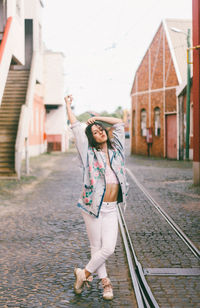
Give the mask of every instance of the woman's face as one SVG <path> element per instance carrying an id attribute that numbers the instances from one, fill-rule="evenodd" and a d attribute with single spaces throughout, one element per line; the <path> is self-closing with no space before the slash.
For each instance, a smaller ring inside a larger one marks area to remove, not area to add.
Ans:
<path id="1" fill-rule="evenodd" d="M 91 129 L 92 131 L 93 136 L 96 142 L 100 144 L 106 142 L 107 140 L 107 135 L 105 131 L 101 126 L 97 125 L 93 125 Z"/>

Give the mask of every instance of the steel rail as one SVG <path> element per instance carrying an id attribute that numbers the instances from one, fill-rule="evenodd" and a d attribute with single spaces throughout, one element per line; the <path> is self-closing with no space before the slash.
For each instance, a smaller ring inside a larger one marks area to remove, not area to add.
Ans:
<path id="1" fill-rule="evenodd" d="M 176 233 L 188 247 L 197 258 L 200 259 L 200 252 L 196 246 L 193 243 L 187 236 L 174 221 L 163 209 L 151 196 L 147 190 L 144 187 L 137 179 L 133 173 L 127 168 L 126 169 L 126 170 L 129 175 L 134 181 L 136 184 L 148 199 L 151 203 L 159 212 L 164 218 Z"/>
<path id="2" fill-rule="evenodd" d="M 122 211 L 120 206 L 118 205 L 117 209 L 118 213 L 118 219 L 121 233 L 123 240 L 124 245 L 128 263 L 130 273 L 133 287 L 134 289 L 137 302 L 138 308 L 159 308 L 159 306 L 156 301 L 146 281 L 142 267 L 137 258 L 134 250 L 128 230 Z"/>

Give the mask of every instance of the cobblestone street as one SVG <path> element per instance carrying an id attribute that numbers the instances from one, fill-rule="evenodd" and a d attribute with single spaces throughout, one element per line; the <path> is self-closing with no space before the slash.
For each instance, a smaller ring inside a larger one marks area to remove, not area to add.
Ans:
<path id="1" fill-rule="evenodd" d="M 167 160 L 135 156 L 127 156 L 127 166 L 134 174 L 140 182 L 154 198 L 194 243 L 198 248 L 200 243 L 199 229 L 200 207 L 200 188 L 192 186 L 192 162 L 167 161 Z M 133 244 L 138 258 L 144 268 L 195 268 L 199 267 L 199 263 L 197 259 L 175 233 L 172 229 L 151 204 L 129 176 L 130 188 L 128 199 L 128 205 L 125 217 L 127 222 Z M 147 281 L 154 294 L 156 299 L 161 307 L 199 307 L 200 297 L 200 276 L 164 276 L 147 276 Z"/>
<path id="2" fill-rule="evenodd" d="M 1 245 L 0 256 L 0 307 L 127 307 L 131 307 L 136 304 L 129 277 L 121 240 L 119 235 L 116 251 L 109 261 L 108 270 L 113 283 L 115 296 L 114 300 L 108 303 L 103 300 L 101 290 L 96 287 L 98 280 L 94 279 L 91 289 L 87 290 L 80 296 L 75 295 L 73 291 L 74 276 L 73 269 L 75 265 L 82 267 L 86 264 L 89 258 L 89 248 L 85 228 L 80 211 L 76 206 L 81 186 L 81 171 L 74 162 L 74 154 L 61 154 L 53 156 L 43 155 L 39 158 L 33 158 L 35 169 L 31 171 L 35 175 L 29 179 L 30 183 L 21 184 L 9 183 L 1 189 L 0 222 L 0 241 Z M 16 191 L 11 192 L 9 187 L 13 188 L 17 186 Z M 41 167 L 47 169 L 42 172 Z"/>
<path id="3" fill-rule="evenodd" d="M 96 287 L 97 280 L 96 275 L 91 289 L 85 289 L 81 296 L 75 295 L 73 291 L 74 276 L 73 269 L 75 265 L 82 267 L 86 264 L 90 256 L 89 247 L 84 224 L 79 210 L 76 206 L 81 187 L 81 169 L 76 166 L 78 162 L 75 152 L 64 154 L 47 154 L 31 159 L 31 175 L 22 177 L 22 181 L 0 181 L 0 241 L 1 245 L 0 256 L 0 307 L 130 307 L 137 307 L 129 276 L 126 260 L 120 235 L 118 237 L 117 247 L 115 252 L 108 262 L 108 271 L 113 283 L 115 297 L 112 302 L 107 302 L 102 299 L 102 291 Z M 200 197 L 198 188 L 192 187 L 192 180 L 191 163 L 170 161 L 127 156 L 126 165 L 135 174 L 138 179 L 197 246 L 199 242 L 198 234 Z M 130 188 L 125 216 L 138 258 L 144 268 L 195 268 L 200 266 L 195 258 L 148 202 L 129 176 Z M 197 307 L 200 300 L 199 276 L 146 276 L 160 307 L 171 307 L 180 308 Z"/>

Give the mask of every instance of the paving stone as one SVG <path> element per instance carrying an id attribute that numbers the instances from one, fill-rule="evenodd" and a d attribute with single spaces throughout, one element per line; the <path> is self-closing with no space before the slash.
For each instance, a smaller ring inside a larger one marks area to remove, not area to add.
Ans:
<path id="1" fill-rule="evenodd" d="M 153 197 L 198 247 L 199 243 L 199 210 L 197 213 L 197 205 L 200 206 L 199 189 L 191 187 L 192 177 L 191 163 L 170 162 L 165 160 L 154 159 L 148 159 L 144 157 L 131 156 L 127 158 L 127 166 L 133 173 L 144 187 L 148 190 Z M 186 268 L 199 267 L 199 261 L 191 252 L 154 208 L 130 177 L 128 176 L 130 187 L 128 199 L 128 206 L 125 215 L 130 234 L 137 256 L 143 267 L 162 267 L 160 268 L 175 267 Z M 148 282 L 156 299 L 161 307 L 199 307 L 200 297 L 200 276 L 164 276 L 146 276 Z"/>

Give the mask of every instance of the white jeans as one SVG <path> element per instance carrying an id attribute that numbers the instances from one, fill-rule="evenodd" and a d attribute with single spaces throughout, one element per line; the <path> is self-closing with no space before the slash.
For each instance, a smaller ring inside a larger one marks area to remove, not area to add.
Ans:
<path id="1" fill-rule="evenodd" d="M 99 279 L 107 277 L 107 273 L 106 269 L 105 262 L 108 258 L 114 252 L 117 240 L 118 230 L 118 222 L 117 211 L 116 207 L 118 202 L 103 202 L 100 212 L 99 217 L 95 218 L 83 211 L 82 212 L 83 217 L 85 222 L 88 236 L 90 242 L 91 254 L 91 258 L 89 262 L 86 266 L 86 270 L 92 273 L 97 272 Z"/>

